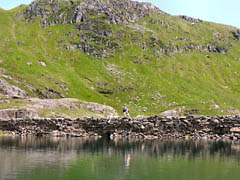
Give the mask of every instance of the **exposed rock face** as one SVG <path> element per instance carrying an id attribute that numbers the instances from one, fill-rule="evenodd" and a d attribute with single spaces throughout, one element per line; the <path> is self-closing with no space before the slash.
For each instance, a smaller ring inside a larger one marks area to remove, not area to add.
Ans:
<path id="1" fill-rule="evenodd" d="M 240 40 L 240 31 L 239 28 L 236 32 L 232 32 L 233 35 L 236 40 Z"/>
<path id="2" fill-rule="evenodd" d="M 86 0 L 82 2 L 80 1 L 70 1 L 48 0 L 35 0 L 29 7 L 26 11 L 26 18 L 33 18 L 39 16 L 42 18 L 42 23 L 47 25 L 63 23 L 66 24 L 66 23 L 70 24 L 74 23 L 87 22 L 90 17 L 94 15 L 99 16 L 103 16 L 109 24 L 126 24 L 133 23 L 140 20 L 142 17 L 149 16 L 152 12 L 163 13 L 157 8 L 149 3 L 142 3 L 134 1 L 126 0 L 121 1 L 117 0 Z M 64 8 L 68 10 L 62 11 Z M 65 8 L 67 6 L 69 8 Z"/>
<path id="3" fill-rule="evenodd" d="M 194 23 L 198 23 L 203 22 L 202 20 L 193 18 L 185 15 L 179 15 L 178 17 L 184 20 L 189 21 Z"/>
<path id="4" fill-rule="evenodd" d="M 87 55 L 97 58 L 105 58 L 114 57 L 116 53 L 123 49 L 119 40 L 123 40 L 125 38 L 132 38 L 134 42 L 135 40 L 137 45 L 141 44 L 140 38 L 135 36 L 135 34 L 130 34 L 123 32 L 125 31 L 114 33 L 112 24 L 122 24 L 136 30 L 136 34 L 140 33 L 143 37 L 147 31 L 152 32 L 143 26 L 136 24 L 132 24 L 141 20 L 142 18 L 147 17 L 151 18 L 150 23 L 153 24 L 160 24 L 166 28 L 173 28 L 169 23 L 162 20 L 163 19 L 156 20 L 155 17 L 164 13 L 156 7 L 149 3 L 145 3 L 128 0 L 89 0 L 79 1 L 57 0 L 36 0 L 25 10 L 25 18 L 28 20 L 33 20 L 37 17 L 41 17 L 41 22 L 44 26 L 48 26 L 56 24 L 75 24 L 78 31 L 74 31 L 66 36 L 71 36 L 74 34 L 80 39 L 74 40 L 68 43 L 61 44 L 62 47 L 68 50 L 79 49 Z M 145 43 L 141 45 L 143 50 L 147 50 L 152 51 L 155 57 L 160 57 L 164 55 L 169 55 L 180 52 L 190 52 L 194 51 L 219 53 L 220 54 L 226 54 L 231 47 L 226 40 L 224 42 L 213 42 L 210 44 L 197 44 L 188 39 L 174 39 L 166 43 L 154 37 L 150 37 Z M 202 20 L 189 17 L 184 15 L 180 15 L 179 18 L 192 22 L 192 24 L 204 22 Z M 183 47 L 179 46 L 179 43 L 174 43 L 180 40 L 181 41 L 188 41 Z M 238 32 L 232 33 L 236 39 L 240 39 Z"/>
<path id="5" fill-rule="evenodd" d="M 22 98 L 20 99 L 27 98 L 28 96 L 28 94 L 23 90 L 22 90 L 19 88 L 15 86 L 10 84 L 4 80 L 0 79 L 0 94 L 1 94 L 7 97 L 12 98 Z"/>
<path id="6" fill-rule="evenodd" d="M 27 119 L 19 119 L 6 121 L 0 120 L 0 128 L 1 130 L 14 132 L 14 134 L 24 135 L 47 136 L 69 136 L 73 137 L 104 136 L 108 136 L 112 138 L 145 138 L 149 139 L 162 138 L 185 138 L 202 139 L 200 138 L 209 139 L 240 139 L 240 116 L 219 116 L 215 117 L 199 116 L 189 116 L 187 117 L 181 117 L 177 118 L 171 117 L 145 117 L 136 119 L 124 118 L 96 119 L 92 118 L 76 119 L 63 118 Z"/>
<path id="7" fill-rule="evenodd" d="M 101 118 L 108 117 L 114 117 L 119 116 L 117 112 L 113 107 L 96 103 L 84 101 L 72 98 L 50 99 L 29 98 L 24 100 L 25 103 L 22 105 L 18 105 L 20 106 L 18 110 L 15 109 L 11 110 L 8 109 L 0 110 L 0 119 L 6 120 L 18 118 L 34 118 L 39 116 L 37 112 L 42 112 L 40 111 L 48 110 L 53 112 L 59 108 L 63 109 L 67 111 L 73 111 L 75 112 L 80 111 L 82 115 L 77 117 L 85 117 L 92 116 Z M 58 116 L 65 117 L 71 117 L 63 112 L 59 114 L 58 115 Z M 51 114 L 51 117 L 55 117 L 54 114 Z M 19 114 L 23 114 L 20 117 Z M 6 103 L 5 100 L 4 103 Z"/>
<path id="8" fill-rule="evenodd" d="M 84 27 L 84 25 L 79 25 L 77 28 L 80 32 L 79 36 L 81 36 L 81 38 L 80 42 L 76 43 L 74 43 L 74 47 L 84 52 L 85 54 L 93 56 L 97 58 L 105 58 L 113 56 L 113 55 L 116 51 L 121 49 L 121 46 L 115 41 L 111 38 L 110 38 L 106 36 L 111 36 L 111 30 L 107 29 L 105 29 L 97 30 L 96 33 L 94 29 L 93 31 L 92 29 L 90 24 L 90 27 Z M 82 30 L 85 28 L 88 29 L 94 33 L 89 33 L 83 32 L 86 30 Z M 97 44 L 100 47 L 96 47 Z"/>
<path id="9" fill-rule="evenodd" d="M 6 109 L 4 110 L 0 110 L 0 118 L 3 120 L 8 120 L 20 118 L 25 119 L 35 118 L 39 118 L 38 114 L 36 112 L 29 110 L 24 109 L 20 110 L 14 109 Z"/>
<path id="10" fill-rule="evenodd" d="M 142 18 L 150 15 L 154 13 L 164 13 L 150 3 L 142 3 L 134 1 L 128 0 L 118 1 L 120 0 L 97 0 L 74 1 L 47 0 L 36 0 L 26 9 L 25 14 L 26 19 L 33 19 L 36 17 L 41 17 L 41 23 L 48 26 L 55 24 L 77 24 L 76 29 L 80 30 L 78 35 L 82 39 L 78 42 L 72 42 L 71 46 L 67 45 L 62 45 L 68 50 L 79 49 L 88 55 L 94 56 L 96 58 L 103 58 L 112 57 L 117 50 L 121 50 L 121 46 L 112 37 L 113 32 L 110 24 L 128 24 L 133 23 L 138 21 Z"/>
<path id="11" fill-rule="evenodd" d="M 63 107 L 67 109 L 78 108 L 84 108 L 97 115 L 98 115 L 98 113 L 101 118 L 100 114 L 102 114 L 102 117 L 107 116 L 118 116 L 118 115 L 115 109 L 109 106 L 91 102 L 87 102 L 72 98 L 51 99 L 44 99 L 33 98 L 29 99 L 29 101 L 34 103 L 35 104 L 26 105 L 27 108 L 32 110 L 35 111 L 39 110 L 40 109 L 50 109 L 54 110 L 54 109 L 59 107 Z"/>
<path id="12" fill-rule="evenodd" d="M 84 104 L 88 110 L 92 111 L 90 112 L 98 113 L 102 113 L 106 114 L 106 112 L 109 117 L 115 116 L 118 116 L 118 114 L 115 109 L 109 106 L 105 105 L 101 105 L 97 103 L 89 102 L 84 102 Z"/>

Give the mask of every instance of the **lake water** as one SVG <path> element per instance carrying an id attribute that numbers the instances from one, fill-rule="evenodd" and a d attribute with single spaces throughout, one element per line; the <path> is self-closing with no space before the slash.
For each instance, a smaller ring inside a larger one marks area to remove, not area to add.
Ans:
<path id="1" fill-rule="evenodd" d="M 92 139 L 80 139 L 74 138 L 70 139 L 60 138 L 40 138 L 0 137 L 0 180 L 96 180 L 240 180 L 240 142 L 202 141 L 167 141 L 159 140 L 151 141 L 117 140 L 114 141 L 103 139 L 96 140 Z"/>

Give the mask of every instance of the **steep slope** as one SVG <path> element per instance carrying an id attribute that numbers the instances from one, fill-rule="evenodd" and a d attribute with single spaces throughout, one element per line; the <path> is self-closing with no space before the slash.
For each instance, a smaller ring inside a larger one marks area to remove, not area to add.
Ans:
<path id="1" fill-rule="evenodd" d="M 68 97 L 110 105 L 119 111 L 125 103 L 130 109 L 133 115 L 141 114 L 148 115 L 159 114 L 168 109 L 180 109 L 184 112 L 199 112 L 203 114 L 228 114 L 237 113 L 240 106 L 239 71 L 240 59 L 240 31 L 236 28 L 203 21 L 184 16 L 179 17 L 168 15 L 152 5 L 147 3 L 141 3 L 128 0 L 87 0 L 83 1 L 55 0 L 37 0 L 28 6 L 22 6 L 9 11 L 0 10 L 0 36 L 1 40 L 0 47 L 0 65 L 6 81 L 26 91 L 29 96 L 44 98 L 57 98 Z M 15 81 L 5 77 L 13 77 Z"/>

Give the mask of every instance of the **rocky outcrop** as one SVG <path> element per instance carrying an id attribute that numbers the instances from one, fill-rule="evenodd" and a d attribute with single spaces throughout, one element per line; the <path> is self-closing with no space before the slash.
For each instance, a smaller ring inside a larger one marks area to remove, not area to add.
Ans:
<path id="1" fill-rule="evenodd" d="M 100 0 L 71 1 L 49 0 L 36 0 L 25 10 L 25 19 L 30 20 L 34 19 L 37 17 L 41 17 L 41 23 L 48 26 L 56 24 L 76 24 L 76 28 L 79 32 L 78 36 L 81 37 L 81 40 L 72 42 L 70 46 L 65 44 L 61 46 L 68 50 L 79 49 L 87 55 L 93 56 L 96 58 L 102 58 L 113 57 L 117 50 L 121 50 L 121 46 L 112 37 L 113 32 L 112 28 L 109 24 L 130 24 L 139 21 L 141 18 L 149 16 L 155 13 L 164 13 L 150 3 L 141 3 L 136 1 L 126 0 L 121 1 L 117 0 L 106 0 L 108 1 Z"/>
<path id="2" fill-rule="evenodd" d="M 27 98 L 28 96 L 28 94 L 23 90 L 15 86 L 10 84 L 6 81 L 2 79 L 0 79 L 0 94 L 1 94 L 6 97 L 11 98 L 15 98 L 20 99 Z"/>
<path id="3" fill-rule="evenodd" d="M 21 118 L 24 119 L 35 118 L 39 118 L 38 114 L 35 111 L 23 109 L 19 110 L 17 109 L 3 109 L 5 110 L 0 110 L 0 118 L 3 120 L 8 120 Z"/>
<path id="4" fill-rule="evenodd" d="M 86 115 L 89 113 L 91 113 L 97 117 L 103 117 L 114 116 L 118 116 L 118 114 L 116 110 L 113 107 L 96 103 L 92 102 L 88 102 L 77 99 L 71 98 L 51 99 L 43 99 L 35 98 L 31 98 L 26 100 L 32 104 L 26 104 L 25 107 L 30 110 L 34 111 L 38 112 L 36 111 L 47 109 L 51 111 L 53 111 L 56 109 L 60 108 L 68 110 L 68 111 L 76 109 L 74 110 L 76 111 L 85 111 L 84 115 Z M 1 115 L 0 117 L 1 119 Z"/>
<path id="5" fill-rule="evenodd" d="M 26 9 L 25 15 L 27 19 L 32 19 L 36 17 L 41 17 L 41 22 L 46 25 L 59 24 L 68 24 L 86 22 L 93 16 L 101 16 L 110 24 L 126 24 L 133 23 L 139 21 L 142 17 L 146 17 L 155 12 L 158 13 L 164 13 L 150 3 L 141 3 L 136 1 L 126 0 L 121 1 L 117 0 L 98 0 L 72 1 L 48 0 L 36 0 Z M 65 9 L 65 11 L 62 10 Z"/>
<path id="6" fill-rule="evenodd" d="M 39 116 L 50 117 L 48 116 L 55 117 L 66 117 L 70 118 L 77 117 L 96 117 L 101 118 L 114 117 L 119 116 L 117 112 L 113 107 L 92 102 L 88 102 L 77 99 L 72 98 L 50 99 L 29 98 L 22 100 L 18 100 L 18 105 L 13 105 L 14 109 L 4 109 L 0 110 L 0 119 L 5 120 L 20 118 L 26 119 L 27 118 L 35 118 Z M 5 101 L 1 101 L 1 103 L 9 103 L 9 107 L 11 105 L 11 101 L 9 102 Z"/>
<path id="7" fill-rule="evenodd" d="M 152 37 L 146 41 L 146 45 L 148 46 L 144 47 L 144 49 L 152 50 L 153 53 L 157 56 L 166 55 L 170 55 L 175 53 L 192 52 L 205 52 L 214 53 L 225 54 L 229 51 L 232 46 L 230 42 L 226 41 L 222 42 L 216 41 L 212 41 L 211 43 L 205 44 L 198 44 L 193 42 L 189 39 L 177 38 L 173 38 L 172 41 L 167 42 L 169 43 L 164 43 L 162 40 Z M 181 41 L 185 41 L 185 45 L 183 46 L 176 45 Z"/>
<path id="8" fill-rule="evenodd" d="M 15 134 L 20 135 L 49 136 L 68 136 L 72 137 L 107 136 L 111 138 L 144 138 L 148 139 L 165 138 L 181 138 L 204 139 L 240 139 L 240 116 L 218 116 L 214 117 L 202 116 L 172 117 L 144 117 L 135 119 L 127 118 L 112 118 L 106 119 L 84 118 L 80 119 L 58 118 L 33 119 L 25 118 L 26 119 L 19 118 L 12 120 L 5 121 L 0 119 L 0 130 L 9 131 Z"/>
<path id="9" fill-rule="evenodd" d="M 129 0 L 86 0 L 82 1 L 52 0 L 36 0 L 25 10 L 25 18 L 28 20 L 33 20 L 37 17 L 41 17 L 41 23 L 46 26 L 57 24 L 75 24 L 75 30 L 66 36 L 76 35 L 78 38 L 69 43 L 62 42 L 61 47 L 70 51 L 70 50 L 79 49 L 87 55 L 97 58 L 105 58 L 114 57 L 116 53 L 122 50 L 121 42 L 125 38 L 130 38 L 138 45 L 142 46 L 142 50 L 148 50 L 153 52 L 154 56 L 159 58 L 164 55 L 171 55 L 175 53 L 191 52 L 195 51 L 202 52 L 209 52 L 213 53 L 226 54 L 232 46 L 225 39 L 224 42 L 218 41 L 208 44 L 199 44 L 193 43 L 190 39 L 186 40 L 185 38 L 174 39 L 168 42 L 164 42 L 156 37 L 152 37 L 146 40 L 146 42 L 142 43 L 139 36 L 135 35 L 140 33 L 143 38 L 146 32 L 154 32 L 145 26 L 133 23 L 135 23 L 146 17 L 150 18 L 149 22 L 154 25 L 161 32 L 158 25 L 161 25 L 163 29 L 175 28 L 166 21 L 161 19 L 161 14 L 166 14 L 151 4 Z M 123 29 L 115 34 L 113 30 L 113 24 L 118 24 L 129 25 L 125 27 L 137 31 L 129 35 L 129 29 L 125 33 Z M 194 24 L 203 22 L 204 21 L 183 15 L 178 16 L 178 17 Z M 180 41 L 188 41 L 183 46 L 179 46 Z M 239 39 L 237 32 L 232 33 L 236 39 Z M 160 17 L 157 19 L 154 17 Z"/>
<path id="10" fill-rule="evenodd" d="M 105 58 L 113 56 L 116 51 L 121 49 L 121 46 L 112 38 L 106 37 L 109 36 L 111 34 L 111 30 L 102 29 L 95 32 L 96 31 L 85 33 L 87 32 L 83 32 L 82 27 L 78 26 L 77 28 L 80 30 L 80 34 L 79 35 L 81 38 L 82 39 L 78 42 L 73 43 L 73 47 L 79 49 L 85 53 L 86 55 L 90 55 L 95 57 L 98 58 Z M 101 34 L 102 32 L 103 36 L 98 34 Z"/>
<path id="11" fill-rule="evenodd" d="M 204 22 L 200 19 L 193 18 L 185 15 L 179 15 L 178 17 L 184 20 L 189 21 L 193 23 L 199 23 Z"/>
<path id="12" fill-rule="evenodd" d="M 237 31 L 233 32 L 232 33 L 234 37 L 236 40 L 240 40 L 240 30 L 238 29 Z"/>

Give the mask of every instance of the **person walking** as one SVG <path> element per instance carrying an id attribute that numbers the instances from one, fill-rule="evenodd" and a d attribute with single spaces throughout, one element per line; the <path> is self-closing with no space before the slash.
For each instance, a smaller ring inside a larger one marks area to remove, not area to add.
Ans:
<path id="1" fill-rule="evenodd" d="M 125 105 L 122 109 L 122 111 L 124 115 L 124 117 L 130 117 L 130 111 L 129 110 Z"/>

